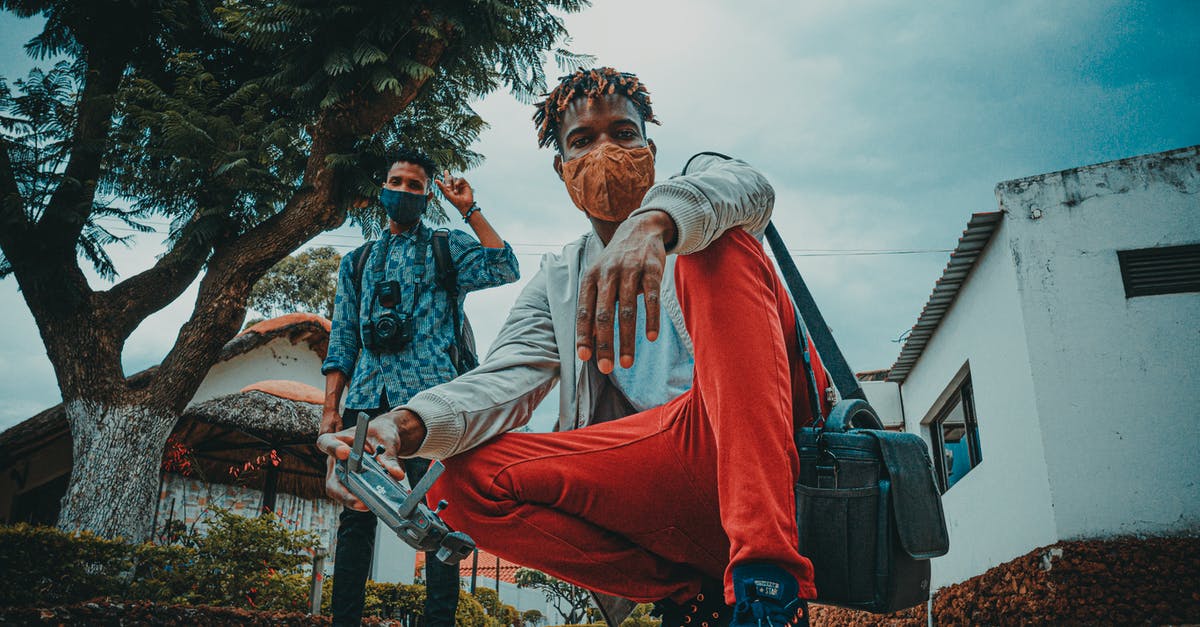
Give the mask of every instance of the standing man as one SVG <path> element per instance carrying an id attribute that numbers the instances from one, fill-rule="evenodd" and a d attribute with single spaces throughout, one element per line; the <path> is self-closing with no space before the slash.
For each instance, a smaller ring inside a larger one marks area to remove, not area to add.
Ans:
<path id="1" fill-rule="evenodd" d="M 340 267 L 328 354 L 322 368 L 327 383 L 320 434 L 353 428 L 359 411 L 375 416 L 409 400 L 414 393 L 453 379 L 458 373 L 450 355 L 457 338 L 454 321 L 463 319 L 462 309 L 466 292 L 507 284 L 518 279 L 518 264 L 512 249 L 499 236 L 476 205 L 470 183 L 445 172 L 443 180 L 434 179 L 436 168 L 428 156 L 404 149 L 394 157 L 382 185 L 380 200 L 388 215 L 389 230 L 382 238 L 343 257 Z M 371 566 L 377 520 L 374 514 L 344 507 L 338 528 L 332 601 L 333 625 L 360 625 L 366 585 Z M 432 244 L 433 231 L 420 221 L 432 196 L 433 181 L 474 232 L 479 241 L 456 229 L 447 234 L 452 261 L 457 271 L 457 299 L 453 302 L 438 280 Z M 429 627 L 453 626 L 459 593 L 458 565 L 445 565 L 427 553 L 425 623 Z M 428 468 L 428 459 L 413 458 L 403 461 L 413 486 Z M 338 411 L 345 392 L 345 412 Z"/>
<path id="2" fill-rule="evenodd" d="M 664 625 L 808 625 L 806 600 L 816 596 L 811 563 L 799 553 L 793 490 L 799 468 L 792 427 L 812 420 L 794 309 L 756 235 L 766 229 L 775 195 L 765 177 L 745 163 L 705 152 L 691 159 L 680 176 L 655 184 L 655 144 L 645 136 L 646 122 L 656 122 L 644 85 L 633 75 L 601 67 L 566 76 L 535 112 L 540 144 L 558 148 L 553 163 L 575 205 L 586 214 L 592 229 L 559 253 L 545 255 L 539 272 L 521 294 L 484 362 L 469 374 L 419 394 L 371 423 L 367 447 L 384 446 L 379 460 L 395 476 L 403 475 L 398 459 L 419 455 L 444 459 L 447 469 L 429 496 L 450 501 L 442 517 L 490 552 L 604 594 L 638 602 L 654 602 Z M 331 456 L 327 492 L 352 508 L 365 509 L 335 478 L 332 459 L 346 459 L 353 433 L 323 435 L 317 445 Z M 558 382 L 560 392 L 558 433 L 513 433 Z M 611 625 L 621 621 L 618 603 L 601 604 Z M 818 390 L 827 386 L 822 367 L 814 362 Z"/>

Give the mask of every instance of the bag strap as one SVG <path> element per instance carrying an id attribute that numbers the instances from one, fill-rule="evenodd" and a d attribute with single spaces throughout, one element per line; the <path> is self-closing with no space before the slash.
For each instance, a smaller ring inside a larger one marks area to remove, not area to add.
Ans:
<path id="1" fill-rule="evenodd" d="M 435 264 L 435 276 L 440 286 L 456 301 L 458 293 L 457 280 L 457 269 L 453 263 L 449 243 L 449 231 L 445 229 L 438 229 L 433 232 L 432 246 Z"/>
<path id="2" fill-rule="evenodd" d="M 375 242 L 369 241 L 354 250 L 349 254 L 354 255 L 353 275 L 353 280 L 360 298 L 362 290 L 361 288 L 362 276 L 369 257 L 371 245 Z"/>
<path id="3" fill-rule="evenodd" d="M 447 294 L 453 314 L 455 334 L 457 339 L 461 333 L 461 323 L 458 302 L 457 270 L 452 260 L 448 239 L 449 233 L 448 229 L 437 229 L 432 235 L 432 247 L 435 265 L 435 276 L 438 283 Z"/>
<path id="4" fill-rule="evenodd" d="M 796 311 L 802 327 L 807 329 L 822 362 L 830 374 L 834 385 L 842 399 L 856 398 L 865 400 L 865 395 L 832 335 L 787 249 L 773 223 L 768 223 L 765 234 L 796 305 Z M 809 359 L 807 342 L 802 329 L 799 335 L 808 377 L 812 379 L 811 365 Z M 730 156 L 710 151 L 704 151 L 692 156 L 685 165 L 682 173 L 687 175 L 687 169 L 697 157 L 706 155 L 731 160 Z M 818 417 L 822 414 L 817 411 L 813 417 Z M 819 396 L 815 404 L 820 407 Z"/>
<path id="5" fill-rule="evenodd" d="M 765 232 L 767 238 L 796 306 L 797 313 L 807 329 L 825 368 L 829 371 L 833 383 L 842 399 L 867 399 L 857 379 L 845 359 L 783 241 L 773 223 L 769 223 Z"/>
<path id="6" fill-rule="evenodd" d="M 442 228 L 434 231 L 432 235 L 432 245 L 435 267 L 435 277 L 438 283 L 446 292 L 452 312 L 454 335 L 455 340 L 450 346 L 450 357 L 456 368 L 464 368 L 469 369 L 475 366 L 468 364 L 464 365 L 462 361 L 472 349 L 464 336 L 465 330 L 458 300 L 457 269 L 453 262 L 449 242 L 449 230 Z M 470 361 L 474 362 L 473 355 Z"/>

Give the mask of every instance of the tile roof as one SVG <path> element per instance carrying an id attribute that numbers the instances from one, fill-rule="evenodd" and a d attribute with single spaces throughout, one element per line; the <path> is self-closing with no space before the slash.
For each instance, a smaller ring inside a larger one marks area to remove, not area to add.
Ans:
<path id="1" fill-rule="evenodd" d="M 973 213 L 941 277 L 937 282 L 917 321 L 906 340 L 896 361 L 891 367 L 887 376 L 888 381 L 903 382 L 916 364 L 928 342 L 953 304 L 979 258 L 1003 218 L 1003 212 Z"/>

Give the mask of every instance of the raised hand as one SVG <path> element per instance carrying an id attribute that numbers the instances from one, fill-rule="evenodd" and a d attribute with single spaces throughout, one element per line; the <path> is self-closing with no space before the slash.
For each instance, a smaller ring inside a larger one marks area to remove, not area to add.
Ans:
<path id="1" fill-rule="evenodd" d="M 475 202 L 471 185 L 463 178 L 453 176 L 445 169 L 441 179 L 434 178 L 435 182 L 445 197 L 457 208 L 460 213 L 465 213 Z"/>

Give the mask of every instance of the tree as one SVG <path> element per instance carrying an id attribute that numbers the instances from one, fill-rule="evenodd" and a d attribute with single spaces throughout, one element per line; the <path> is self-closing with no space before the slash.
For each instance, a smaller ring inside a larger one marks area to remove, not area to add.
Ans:
<path id="1" fill-rule="evenodd" d="M 341 256 L 330 246 L 316 248 L 286 257 L 264 274 L 254 286 L 248 299 L 248 306 L 267 316 L 274 316 L 292 312 L 318 313 L 332 320 L 336 288 L 337 275 Z"/>
<path id="2" fill-rule="evenodd" d="M 369 234 L 380 227 L 378 206 L 354 206 L 376 195 L 386 149 L 402 139 L 452 168 L 462 169 L 481 159 L 468 148 L 484 125 L 467 102 L 504 85 L 524 99 L 544 88 L 543 55 L 566 35 L 558 13 L 579 11 L 587 0 L 432 0 L 405 2 L 356 0 L 0 0 L 0 7 L 24 17 L 44 15 L 46 28 L 25 47 L 34 56 L 64 55 L 69 61 L 0 90 L 0 276 L 14 275 L 54 367 L 73 441 L 74 466 L 58 525 L 141 541 L 149 535 L 159 460 L 173 426 L 226 342 L 239 328 L 253 284 L 280 260 L 316 235 L 351 218 Z M 194 308 L 165 358 L 149 378 L 128 381 L 120 364 L 124 343 L 141 322 L 176 299 L 201 276 Z M 116 277 L 104 248 L 120 240 L 112 227 L 145 229 L 144 219 L 158 215 L 171 221 L 169 241 L 153 267 L 100 290 L 90 285 L 78 261 L 84 257 L 103 277 Z M 559 50 L 560 63 L 573 57 Z"/>
<path id="3" fill-rule="evenodd" d="M 522 617 L 523 622 L 531 627 L 537 627 L 547 621 L 546 618 L 542 613 L 542 612 L 536 609 L 531 609 L 523 612 Z"/>
<path id="4" fill-rule="evenodd" d="M 537 570 L 526 568 L 519 568 L 514 575 L 518 587 L 536 589 L 542 591 L 546 599 L 564 619 L 567 624 L 577 624 L 587 617 L 588 611 L 592 604 L 591 595 L 587 590 L 550 576 Z"/>

